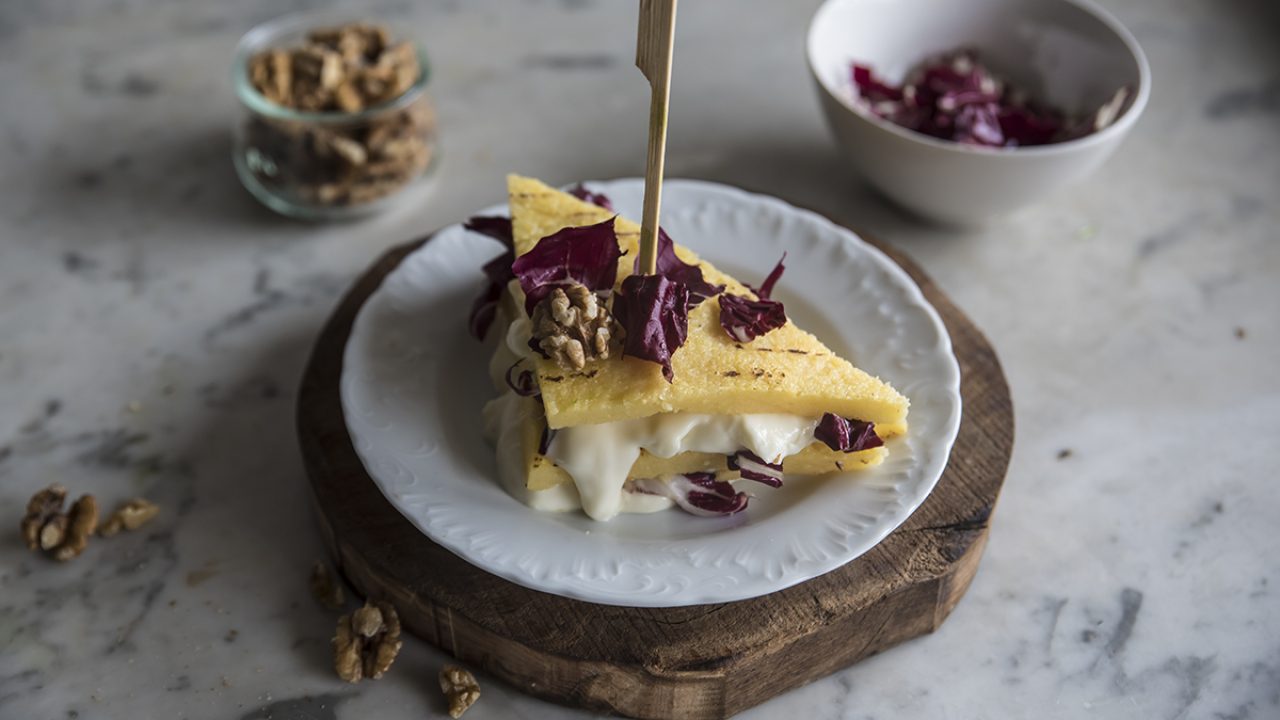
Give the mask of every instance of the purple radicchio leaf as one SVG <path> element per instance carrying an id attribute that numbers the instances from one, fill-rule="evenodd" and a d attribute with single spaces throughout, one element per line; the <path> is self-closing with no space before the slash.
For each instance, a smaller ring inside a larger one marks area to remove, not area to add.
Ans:
<path id="1" fill-rule="evenodd" d="M 558 431 L 544 424 L 540 438 L 538 453 L 542 455 L 546 455 L 550 445 Z"/>
<path id="2" fill-rule="evenodd" d="M 748 494 L 735 490 L 730 482 L 716 480 L 714 473 L 701 472 L 673 476 L 666 480 L 649 478 L 633 480 L 632 486 L 635 491 L 667 497 L 675 502 L 680 508 L 693 515 L 708 517 L 731 515 L 746 509 L 749 499 Z"/>
<path id="3" fill-rule="evenodd" d="M 730 338 L 741 343 L 749 343 L 757 337 L 784 325 L 787 320 L 782 302 L 770 300 L 752 300 L 743 296 L 731 295 L 726 293 L 719 296 L 721 327 Z"/>
<path id="4" fill-rule="evenodd" d="M 1038 113 L 1028 107 L 1022 106 L 1001 107 L 998 117 L 999 125 L 1008 145 L 1019 146 L 1029 146 L 1049 144 L 1064 131 L 1062 120 L 1051 114 Z"/>
<path id="5" fill-rule="evenodd" d="M 941 139 L 985 147 L 1015 147 L 1041 145 L 1075 139 L 1091 132 L 1087 124 L 1073 122 L 1061 111 L 1026 100 L 1025 95 L 1003 82 L 981 64 L 973 52 L 961 50 L 926 59 L 911 71 L 902 87 L 895 87 L 876 78 L 870 68 L 854 63 L 851 68 L 852 82 L 858 93 L 857 102 L 873 114 L 906 128 Z"/>
<path id="6" fill-rule="evenodd" d="M 496 312 L 503 287 L 490 282 L 484 291 L 473 301 L 468 324 L 470 334 L 477 340 L 484 339 L 496 316 Z"/>
<path id="7" fill-rule="evenodd" d="M 534 379 L 533 371 L 525 370 L 515 373 L 516 369 L 525 361 L 521 358 L 511 365 L 506 372 L 505 381 L 513 393 L 522 397 L 534 397 L 540 395 L 540 391 Z"/>
<path id="8" fill-rule="evenodd" d="M 884 441 L 876 434 L 873 423 L 852 419 L 847 419 L 831 413 L 825 413 L 814 431 L 815 438 L 824 443 L 832 450 L 849 453 L 882 446 Z"/>
<path id="9" fill-rule="evenodd" d="M 631 275 L 624 279 L 614 299 L 613 312 L 615 318 L 625 331 L 623 354 L 659 364 L 667 381 L 673 382 L 671 356 L 686 341 L 688 329 L 688 288 L 683 283 L 672 281 L 661 275 Z"/>
<path id="10" fill-rule="evenodd" d="M 751 288 L 761 300 L 767 300 L 771 299 L 771 294 L 774 287 L 782 275 L 785 269 L 784 262 L 788 253 L 784 252 L 781 258 L 758 289 Z"/>
<path id="11" fill-rule="evenodd" d="M 622 254 L 618 245 L 614 224 L 616 217 L 594 225 L 565 228 L 540 240 L 531 250 L 515 259 L 512 270 L 525 294 L 525 309 L 531 316 L 534 307 L 557 287 L 575 282 L 595 291 L 606 291 L 612 289 L 617 277 L 617 263 Z"/>
<path id="12" fill-rule="evenodd" d="M 473 303 L 469 319 L 469 330 L 476 339 L 483 340 L 494 319 L 498 302 L 506 285 L 514 276 L 511 269 L 514 258 L 514 246 L 511 222 L 510 218 L 494 216 L 477 216 L 469 219 L 464 225 L 465 229 L 486 235 L 499 241 L 505 246 L 505 252 L 484 265 L 482 269 L 489 280 L 489 284 Z"/>
<path id="13" fill-rule="evenodd" d="M 602 193 L 596 193 L 589 190 L 581 183 L 579 183 L 568 191 L 570 194 L 579 199 L 597 206 L 612 212 L 614 208 L 609 197 Z"/>
<path id="14" fill-rule="evenodd" d="M 862 97 L 873 103 L 888 101 L 898 101 L 902 99 L 902 90 L 891 86 L 876 78 L 870 67 L 854 63 L 851 67 L 851 79 Z"/>
<path id="15" fill-rule="evenodd" d="M 787 320 L 783 303 L 770 299 L 773 289 L 785 269 L 784 262 L 786 255 L 785 251 L 782 257 L 756 292 L 759 299 L 755 300 L 742 296 L 725 293 L 719 296 L 721 327 L 730 338 L 741 343 L 747 343 L 785 324 Z"/>
<path id="16" fill-rule="evenodd" d="M 508 249 L 514 248 L 512 225 L 511 218 L 500 216 L 472 216 L 464 225 L 465 229 L 486 235 L 500 242 Z"/>
<path id="17" fill-rule="evenodd" d="M 699 266 L 685 263 L 675 253 L 673 240 L 663 229 L 659 228 L 656 257 L 656 274 L 686 285 L 689 291 L 688 309 L 691 310 L 702 302 L 723 292 L 725 286 L 712 284 L 706 281 Z M 634 274 L 639 275 L 643 274 L 640 264 L 640 258 L 637 257 L 633 270 Z"/>
<path id="18" fill-rule="evenodd" d="M 781 487 L 783 483 L 783 463 L 769 463 L 750 451 L 743 449 L 727 457 L 727 465 L 729 469 L 739 471 L 742 477 L 749 480 L 757 481 L 775 488 Z"/>

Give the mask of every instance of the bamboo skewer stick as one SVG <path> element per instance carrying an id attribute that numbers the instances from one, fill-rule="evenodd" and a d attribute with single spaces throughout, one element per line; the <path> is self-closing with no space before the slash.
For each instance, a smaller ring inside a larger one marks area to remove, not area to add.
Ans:
<path id="1" fill-rule="evenodd" d="M 650 114 L 643 208 L 639 255 L 641 268 L 645 274 L 655 274 L 662 183 L 663 178 L 676 7 L 676 0 L 640 0 L 640 13 L 637 44 L 637 66 L 651 84 Z"/>

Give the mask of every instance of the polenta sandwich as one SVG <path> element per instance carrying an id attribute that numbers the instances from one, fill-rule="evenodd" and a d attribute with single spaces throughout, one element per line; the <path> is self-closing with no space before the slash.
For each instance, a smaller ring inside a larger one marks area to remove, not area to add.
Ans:
<path id="1" fill-rule="evenodd" d="M 907 430 L 908 400 L 885 383 L 850 364 L 788 319 L 783 304 L 770 296 L 785 267 L 781 260 L 756 289 L 742 284 L 660 233 L 656 274 L 644 276 L 637 271 L 639 226 L 614 214 L 608 198 L 579 187 L 566 194 L 529 177 L 508 178 L 510 217 L 472 217 L 466 228 L 502 241 L 507 251 L 483 267 L 490 283 L 472 308 L 471 330 L 478 338 L 497 337 L 489 372 L 500 395 L 485 408 L 486 430 L 496 447 L 499 472 L 507 491 L 536 510 L 584 512 L 595 520 L 607 520 L 622 512 L 650 512 L 676 506 L 695 515 L 726 515 L 744 510 L 751 496 L 733 484 L 748 481 L 779 488 L 783 477 L 839 473 L 881 464 L 888 453 L 883 441 Z"/>

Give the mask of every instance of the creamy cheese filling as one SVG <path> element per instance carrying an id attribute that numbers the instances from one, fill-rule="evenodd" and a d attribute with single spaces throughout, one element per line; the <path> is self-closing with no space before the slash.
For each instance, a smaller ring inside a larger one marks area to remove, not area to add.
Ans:
<path id="1" fill-rule="evenodd" d="M 623 491 L 631 467 L 644 450 L 659 457 L 669 458 L 684 452 L 700 452 L 729 455 L 746 448 L 768 462 L 779 462 L 785 457 L 799 452 L 813 442 L 817 419 L 780 414 L 714 415 L 687 413 L 666 413 L 643 418 L 564 428 L 555 433 L 546 455 L 570 475 L 576 487 L 583 510 L 595 520 L 607 520 L 618 514 L 632 494 Z"/>
<path id="2" fill-rule="evenodd" d="M 535 413 L 537 400 L 506 392 L 488 403 L 484 409 L 486 437 L 495 445 L 499 477 L 504 488 L 511 496 L 535 510 L 546 512 L 569 512 L 582 508 L 579 491 L 574 483 L 564 483 L 544 490 L 532 491 L 527 488 L 527 471 L 521 445 L 521 427 Z M 614 512 L 629 513 L 648 513 L 667 509 L 674 504 L 670 499 L 655 495 L 625 492 L 619 488 L 619 508 Z"/>

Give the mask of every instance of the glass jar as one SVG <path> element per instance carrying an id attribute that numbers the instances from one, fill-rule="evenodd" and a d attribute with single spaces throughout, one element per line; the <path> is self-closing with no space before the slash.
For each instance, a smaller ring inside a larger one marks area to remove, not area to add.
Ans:
<path id="1" fill-rule="evenodd" d="M 297 110 L 269 100 L 250 81 L 250 65 L 254 57 L 267 50 L 286 50 L 302 46 L 310 31 L 349 24 L 353 19 L 305 13 L 273 20 L 250 31 L 240 40 L 233 65 L 233 83 L 242 110 L 234 126 L 233 159 L 239 178 L 248 191 L 268 207 L 285 215 L 306 219 L 352 218 L 380 211 L 433 168 L 436 155 L 436 118 L 426 87 L 430 75 L 427 57 L 418 44 L 412 45 L 421 71 L 409 89 L 393 99 L 354 112 Z"/>

